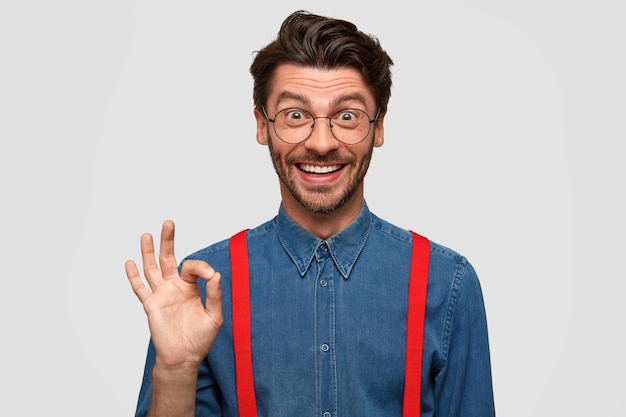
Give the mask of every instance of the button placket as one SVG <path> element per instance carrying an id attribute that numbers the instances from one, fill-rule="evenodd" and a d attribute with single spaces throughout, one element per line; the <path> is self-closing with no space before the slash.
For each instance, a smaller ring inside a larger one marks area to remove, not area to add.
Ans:
<path id="1" fill-rule="evenodd" d="M 331 417 L 336 403 L 336 389 L 335 358 L 333 349 L 335 325 L 335 314 L 333 282 L 334 264 L 327 244 L 323 242 L 317 248 L 315 256 L 318 269 L 315 284 L 316 288 L 315 293 L 316 338 L 317 343 L 316 366 L 316 382 L 318 393 L 318 416 Z"/>

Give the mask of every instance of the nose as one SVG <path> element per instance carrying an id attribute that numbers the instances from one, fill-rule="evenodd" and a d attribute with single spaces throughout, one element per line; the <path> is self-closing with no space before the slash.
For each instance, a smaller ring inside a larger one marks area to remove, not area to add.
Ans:
<path id="1" fill-rule="evenodd" d="M 326 154 L 336 149 L 340 146 L 340 142 L 335 138 L 331 130 L 331 124 L 332 122 L 330 117 L 315 117 L 315 121 L 313 126 L 311 134 L 308 139 L 304 142 L 304 146 L 308 149 L 322 155 Z M 317 120 L 319 119 L 327 119 L 325 120 Z"/>

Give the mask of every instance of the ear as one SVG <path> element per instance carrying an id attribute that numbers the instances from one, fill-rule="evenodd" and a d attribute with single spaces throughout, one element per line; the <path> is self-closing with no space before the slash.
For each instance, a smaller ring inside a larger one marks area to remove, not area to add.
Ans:
<path id="1" fill-rule="evenodd" d="M 254 110 L 254 114 L 256 121 L 257 126 L 256 135 L 257 142 L 262 145 L 268 145 L 268 122 L 265 116 L 255 107 Z"/>
<path id="2" fill-rule="evenodd" d="M 378 121 L 374 124 L 374 145 L 375 147 L 379 147 L 383 145 L 384 141 L 384 114 L 380 115 L 379 115 Z"/>

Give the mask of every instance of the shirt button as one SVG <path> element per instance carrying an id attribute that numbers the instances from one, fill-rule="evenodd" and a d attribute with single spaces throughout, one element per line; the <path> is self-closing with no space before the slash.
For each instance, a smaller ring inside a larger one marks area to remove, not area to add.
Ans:
<path id="1" fill-rule="evenodd" d="M 324 244 L 320 246 L 321 251 L 326 252 L 328 249 L 327 245 L 325 244 Z"/>
<path id="2" fill-rule="evenodd" d="M 323 352 L 327 352 L 329 349 L 329 345 L 325 343 L 320 346 L 322 347 L 320 347 Z"/>
<path id="3" fill-rule="evenodd" d="M 328 281 L 325 279 L 321 279 L 319 282 L 322 287 L 326 287 L 328 285 Z"/>
<path id="4" fill-rule="evenodd" d="M 323 417 L 331 417 L 331 413 L 327 411 L 328 412 L 324 412 L 323 414 Z"/>

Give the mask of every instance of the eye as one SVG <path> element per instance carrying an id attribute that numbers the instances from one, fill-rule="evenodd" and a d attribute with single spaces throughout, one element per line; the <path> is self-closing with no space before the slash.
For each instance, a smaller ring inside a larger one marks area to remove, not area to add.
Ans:
<path id="1" fill-rule="evenodd" d="M 347 128 L 353 128 L 357 126 L 361 123 L 365 116 L 363 112 L 357 109 L 345 109 L 341 110 L 334 114 L 332 119 L 334 124 Z"/>
<path id="2" fill-rule="evenodd" d="M 298 121 L 306 119 L 306 115 L 302 110 L 298 109 L 292 109 L 285 111 L 285 118 L 291 121 Z"/>
<path id="3" fill-rule="evenodd" d="M 344 110 L 345 111 L 340 111 L 337 116 L 337 119 L 341 121 L 348 122 L 358 119 L 357 115 L 353 112 L 352 111 Z"/>

